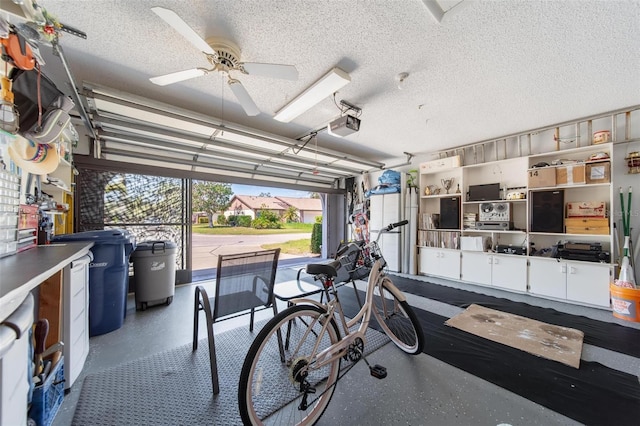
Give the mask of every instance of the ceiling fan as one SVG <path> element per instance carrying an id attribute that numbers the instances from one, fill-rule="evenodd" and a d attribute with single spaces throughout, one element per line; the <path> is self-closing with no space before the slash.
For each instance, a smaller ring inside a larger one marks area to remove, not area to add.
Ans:
<path id="1" fill-rule="evenodd" d="M 216 71 L 225 74 L 230 88 L 248 116 L 257 116 L 261 112 L 251 97 L 240 81 L 231 76 L 231 72 L 235 71 L 248 75 L 258 75 L 289 80 L 297 80 L 298 73 L 294 65 L 240 62 L 240 49 L 236 44 L 228 40 L 220 38 L 213 38 L 203 39 L 185 22 L 174 11 L 161 7 L 152 7 L 151 10 L 170 25 L 204 54 L 207 60 L 211 64 L 212 68 L 199 67 L 150 78 L 153 83 L 162 86 L 201 76 Z"/>

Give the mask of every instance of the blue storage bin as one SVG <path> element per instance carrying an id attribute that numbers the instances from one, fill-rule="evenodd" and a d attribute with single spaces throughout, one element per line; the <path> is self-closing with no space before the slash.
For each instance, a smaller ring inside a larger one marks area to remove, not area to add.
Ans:
<path id="1" fill-rule="evenodd" d="M 117 229 L 108 229 L 55 236 L 53 242 L 91 241 L 95 243 L 91 249 L 93 260 L 89 267 L 89 336 L 95 336 L 110 332 L 122 327 L 126 313 L 126 304 L 128 288 L 129 266 L 129 257 L 136 247 L 135 236 L 127 230 Z"/>
<path id="2" fill-rule="evenodd" d="M 57 364 L 48 375 L 44 382 L 36 386 L 33 391 L 30 409 L 29 410 L 29 418 L 36 422 L 36 426 L 47 426 L 51 425 L 64 399 L 64 357 L 61 357 Z"/>

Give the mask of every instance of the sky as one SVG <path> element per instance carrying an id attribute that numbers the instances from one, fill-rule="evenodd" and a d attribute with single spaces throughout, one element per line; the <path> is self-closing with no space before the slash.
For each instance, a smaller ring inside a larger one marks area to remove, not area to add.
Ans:
<path id="1" fill-rule="evenodd" d="M 231 185 L 234 195 L 242 195 L 257 196 L 263 193 L 268 193 L 272 196 L 294 197 L 299 198 L 309 198 L 311 192 L 305 191 L 294 190 L 270 187 L 254 186 L 236 184 Z"/>

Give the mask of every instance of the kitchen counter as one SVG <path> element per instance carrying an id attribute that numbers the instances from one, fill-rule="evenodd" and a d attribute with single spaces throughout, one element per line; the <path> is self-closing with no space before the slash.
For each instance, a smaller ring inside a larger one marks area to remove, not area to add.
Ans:
<path id="1" fill-rule="evenodd" d="M 0 322 L 4 321 L 26 298 L 30 292 L 44 281 L 65 267 L 72 261 L 88 253 L 94 242 L 78 242 L 58 243 L 47 245 L 38 246 L 17 254 L 0 259 Z"/>

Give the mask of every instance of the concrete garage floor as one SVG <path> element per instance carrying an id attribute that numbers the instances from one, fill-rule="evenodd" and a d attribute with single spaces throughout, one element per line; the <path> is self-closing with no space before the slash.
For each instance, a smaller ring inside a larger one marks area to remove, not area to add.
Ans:
<path id="1" fill-rule="evenodd" d="M 392 343 L 369 355 L 369 362 L 383 364 L 389 372 L 388 378 L 380 381 L 371 377 L 364 363 L 359 363 L 340 383 L 328 408 L 318 425 L 427 425 L 573 425 L 579 423 L 515 394 L 424 354 L 409 356 L 402 354 Z M 82 373 L 66 397 L 52 425 L 62 426 L 71 424 L 84 376 L 136 359 L 177 347 L 191 342 L 194 284 L 177 286 L 172 305 L 136 312 L 133 294 L 129 295 L 126 320 L 123 327 L 110 333 L 90 339 L 90 353 Z M 612 368 L 636 374 L 640 373 L 640 359 L 585 345 L 582 359 L 605 363 Z M 540 305 L 601 320 L 619 322 L 631 327 L 640 328 L 640 324 L 614 320 L 608 311 L 587 308 L 538 299 Z M 407 295 L 410 305 L 451 318 L 463 309 L 413 295 Z M 221 333 L 231 328 L 248 325 L 248 315 L 216 324 L 215 331 Z M 277 281 L 293 279 L 300 264 L 283 266 L 278 270 Z M 513 299 L 526 298 L 529 304 L 532 298 L 491 289 L 481 289 L 488 294 Z M 272 313 L 268 310 L 257 313 L 257 320 L 270 317 Z M 209 290 L 214 285 L 210 282 L 199 282 Z M 200 338 L 206 337 L 205 327 L 200 326 Z M 465 284 L 455 284 L 464 289 Z"/>

